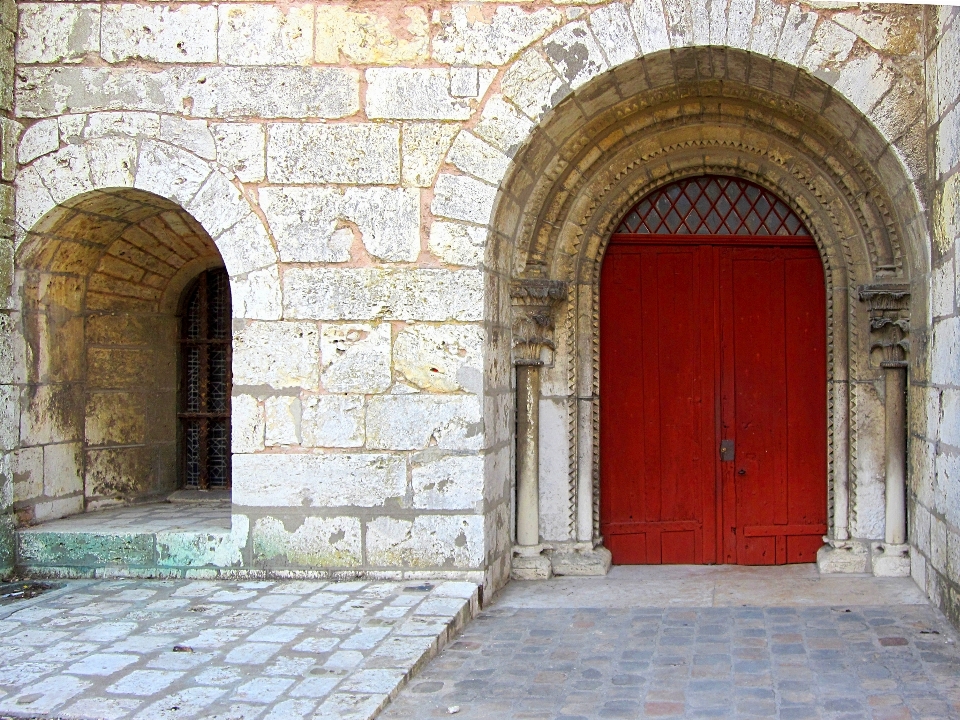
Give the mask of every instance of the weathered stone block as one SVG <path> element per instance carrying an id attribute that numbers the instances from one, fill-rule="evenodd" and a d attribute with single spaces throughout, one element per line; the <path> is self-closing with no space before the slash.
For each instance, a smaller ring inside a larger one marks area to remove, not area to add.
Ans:
<path id="1" fill-rule="evenodd" d="M 342 192 L 329 188 L 292 188 L 265 188 L 260 192 L 261 204 L 277 239 L 281 260 L 288 262 L 344 262 L 350 259 L 354 233 L 346 221 L 356 225 L 365 248 L 372 256 L 389 261 L 415 261 L 420 254 L 419 207 L 419 192 L 397 188 L 349 188 Z"/>
<path id="2" fill-rule="evenodd" d="M 92 392 L 87 396 L 85 415 L 85 442 L 91 446 L 104 445 L 128 445 L 144 443 L 145 438 L 146 401 L 144 395 L 138 392 Z"/>
<path id="3" fill-rule="evenodd" d="M 387 270 L 368 268 L 348 268 L 338 269 L 290 267 L 283 275 L 285 317 L 300 319 L 339 320 L 369 320 L 379 318 L 403 320 L 443 321 L 450 320 L 473 321 L 482 319 L 482 276 L 479 271 L 469 270 L 454 271 L 431 269 Z"/>
<path id="4" fill-rule="evenodd" d="M 388 503 L 401 503 L 406 493 L 406 470 L 403 458 L 384 454 L 258 454 L 254 455 L 235 455 L 233 461 L 233 501 L 235 505 L 273 507 L 381 507 Z"/>
<path id="5" fill-rule="evenodd" d="M 19 73 L 16 88 L 19 112 L 24 117 L 43 117 L 71 112 L 79 113 L 114 110 L 183 113 L 185 104 L 190 107 L 192 116 L 222 119 L 254 117 L 261 118 L 339 118 L 354 114 L 359 107 L 359 73 L 353 69 L 312 67 L 180 67 L 147 74 L 136 68 L 121 68 L 61 67 L 25 68 Z"/>
<path id="6" fill-rule="evenodd" d="M 300 426 L 301 444 L 307 447 L 348 448 L 363 447 L 365 440 L 365 401 L 361 395 L 321 395 L 304 397 L 300 400 L 301 408 Z"/>
<path id="7" fill-rule="evenodd" d="M 425 459 L 415 463 L 412 468 L 412 479 L 414 496 L 413 505 L 416 508 L 439 510 L 465 510 L 482 513 L 484 496 L 483 490 L 484 486 L 483 457 L 477 456 L 448 456 Z"/>
<path id="8" fill-rule="evenodd" d="M 544 52 L 559 74 L 572 88 L 576 89 L 606 70 L 609 66 L 597 42 L 590 32 L 586 22 L 575 22 L 567 25 L 550 35 L 543 43 Z"/>
<path id="9" fill-rule="evenodd" d="M 419 516 L 412 521 L 381 517 L 367 523 L 366 530 L 367 563 L 376 566 L 406 566 L 422 568 L 459 568 L 480 566 L 483 561 L 483 517 L 471 515 L 455 516 Z"/>
<path id="10" fill-rule="evenodd" d="M 216 158 L 216 146 L 208 125 L 205 120 L 194 120 L 164 115 L 160 117 L 160 139 L 189 151 L 205 159 L 212 160 Z"/>
<path id="11" fill-rule="evenodd" d="M 240 277 L 231 277 L 231 285 L 232 303 L 235 317 L 240 318 L 264 320 L 277 320 L 281 318 L 282 308 L 279 273 L 279 268 L 275 265 L 261 270 L 252 271 Z"/>
<path id="12" fill-rule="evenodd" d="M 44 447 L 43 459 L 44 465 L 43 475 L 44 495 L 48 498 L 58 498 L 82 493 L 84 488 L 84 482 L 82 470 L 82 443 L 50 444 Z"/>
<path id="13" fill-rule="evenodd" d="M 47 566 L 96 566 L 113 565 L 152 566 L 155 560 L 153 535 L 132 533 L 112 534 L 46 532 L 32 530 L 20 533 L 19 544 L 19 559 L 24 565 Z"/>
<path id="14" fill-rule="evenodd" d="M 86 121 L 82 129 L 82 138 L 98 138 L 107 136 L 120 135 L 135 137 L 160 139 L 160 116 L 154 113 L 138 112 L 98 112 L 86 116 Z"/>
<path id="15" fill-rule="evenodd" d="M 327 392 L 368 394 L 385 391 L 392 384 L 391 365 L 391 342 L 392 330 L 389 323 L 375 324 L 325 324 L 321 326 L 320 350 L 321 364 L 321 379 Z"/>
<path id="16" fill-rule="evenodd" d="M 642 53 L 647 54 L 670 48 L 672 43 L 676 47 L 687 44 L 691 28 L 689 16 L 676 11 L 680 10 L 668 2 L 668 9 L 673 9 L 677 16 L 669 15 L 670 31 L 668 35 L 668 17 L 664 12 L 664 6 L 660 0 L 638 0 L 629 7 L 630 16 Z"/>
<path id="17" fill-rule="evenodd" d="M 459 395 L 451 396 L 416 394 L 372 397 L 368 402 L 367 413 L 367 447 L 388 450 L 418 450 L 434 445 L 442 449 L 455 450 L 477 450 L 482 446 L 483 432 L 483 423 L 479 398 L 474 395 Z"/>
<path id="18" fill-rule="evenodd" d="M 454 265 L 477 266 L 483 262 L 487 232 L 486 228 L 440 220 L 435 220 L 431 225 L 428 245 L 430 252 L 446 263 Z"/>
<path id="19" fill-rule="evenodd" d="M 262 125 L 251 123 L 216 123 L 209 127 L 214 140 L 217 161 L 220 167 L 234 174 L 243 182 L 257 182 L 265 179 L 265 153 L 266 135 Z"/>
<path id="20" fill-rule="evenodd" d="M 454 392 L 462 390 L 478 394 L 482 392 L 482 352 L 483 330 L 477 326 L 451 325 L 434 326 L 417 324 L 407 326 L 398 333 L 394 346 L 395 368 L 399 378 L 408 384 L 423 390 L 441 392 Z"/>
<path id="21" fill-rule="evenodd" d="M 245 394 L 236 394 L 231 397 L 231 437 L 232 453 L 250 453 L 259 451 L 264 449 L 265 419 L 263 410 L 255 397 Z"/>
<path id="22" fill-rule="evenodd" d="M 641 52 L 625 5 L 618 2 L 596 8 L 589 17 L 590 28 L 602 49 L 611 66 L 615 66 L 638 57 Z"/>
<path id="23" fill-rule="evenodd" d="M 253 554 L 255 563 L 266 563 L 270 565 L 307 566 L 312 568 L 325 567 L 351 567 L 361 564 L 361 531 L 359 519 L 350 517 L 321 518 L 317 517 L 307 517 L 291 532 L 286 527 L 295 523 L 272 517 L 263 517 L 255 522 L 253 530 Z"/>
<path id="24" fill-rule="evenodd" d="M 59 128 L 56 120 L 42 120 L 29 127 L 22 135 L 17 153 L 17 159 L 22 164 L 28 164 L 37 158 L 50 152 L 56 151 L 59 147 Z"/>
<path id="25" fill-rule="evenodd" d="M 513 105 L 507 102 L 500 95 L 495 95 L 486 102 L 480 119 L 474 129 L 474 133 L 491 144 L 509 157 L 512 157 L 529 136 L 534 124 L 519 112 Z"/>
<path id="26" fill-rule="evenodd" d="M 402 13 L 405 17 L 395 30 L 395 22 L 390 16 L 352 10 L 343 6 L 321 6 L 316 7 L 316 43 L 315 58 L 318 63 L 339 63 L 341 55 L 348 60 L 357 64 L 397 64 L 423 60 L 427 57 L 430 39 L 428 16 L 421 7 L 404 7 Z"/>
<path id="27" fill-rule="evenodd" d="M 491 65 L 503 65 L 562 21 L 562 14 L 555 8 L 545 8 L 529 12 L 514 6 L 497 7 L 489 23 L 478 17 L 466 6 L 453 6 L 448 17 L 441 20 L 441 28 L 433 40 L 433 57 L 440 63 L 454 65 L 460 64 L 476 66 Z"/>
<path id="28" fill-rule="evenodd" d="M 150 374 L 154 371 L 154 354 L 152 350 L 125 348 L 99 348 L 93 347 L 87 349 L 87 377 L 89 386 L 99 388 L 117 388 L 140 387 L 148 383 Z"/>
<path id="29" fill-rule="evenodd" d="M 216 532 L 187 532 L 180 530 L 174 532 L 157 532 L 156 537 L 156 549 L 157 565 L 161 567 L 201 567 L 205 566 L 222 567 L 236 566 L 242 564 L 241 548 L 232 533 L 224 531 Z"/>
<path id="30" fill-rule="evenodd" d="M 168 144 L 150 141 L 146 141 L 141 145 L 134 186 L 175 201 L 182 205 L 187 205 L 197 192 L 210 174 L 211 168 L 207 163 L 193 155 Z M 38 163 L 46 159 L 42 158 Z"/>
<path id="31" fill-rule="evenodd" d="M 22 448 L 7 455 L 10 471 L 12 475 L 12 502 L 18 503 L 33 500 L 43 495 L 44 478 L 43 447 Z"/>
<path id="32" fill-rule="evenodd" d="M 461 170 L 493 185 L 499 185 L 505 176 L 510 160 L 497 149 L 481 140 L 471 133 L 464 130 L 459 133 L 447 157 L 448 161 Z"/>
<path id="33" fill-rule="evenodd" d="M 438 179 L 434 189 L 434 197 L 431 207 L 432 212 L 438 216 L 456 220 L 463 220 L 480 225 L 486 225 L 490 222 L 493 206 L 496 196 L 496 188 L 469 177 L 443 174 Z"/>
<path id="34" fill-rule="evenodd" d="M 401 146 L 402 164 L 402 179 L 404 184 L 420 187 L 427 187 L 431 186 L 441 163 L 458 131 L 458 125 L 446 123 L 411 123 L 402 125 L 402 142 Z"/>
<path id="35" fill-rule="evenodd" d="M 140 5 L 125 3 L 103 6 L 100 32 L 101 42 L 101 54 L 106 61 L 111 63 L 134 59 L 147 60 L 164 63 L 214 63 L 217 59 L 217 12 L 214 6 L 184 4 L 179 6 L 157 5 Z"/>
<path id="36" fill-rule="evenodd" d="M 186 207 L 186 209 L 211 237 L 219 237 L 229 228 L 237 224 L 251 213 L 251 209 L 238 188 L 220 172 L 212 172 L 204 184 Z"/>
<path id="37" fill-rule="evenodd" d="M 284 8 L 271 4 L 228 4 L 219 6 L 219 24 L 218 41 L 219 59 L 222 63 L 240 65 L 304 65 L 310 63 L 313 55 L 313 33 L 314 13 L 313 6 L 289 6 Z"/>
<path id="38" fill-rule="evenodd" d="M 145 447 L 127 447 L 87 450 L 84 468 L 84 494 L 88 497 L 105 496 L 129 499 L 154 490 L 157 484 L 157 471 L 155 454 L 152 449 Z"/>
<path id="39" fill-rule="evenodd" d="M 265 445 L 271 447 L 300 444 L 300 432 L 301 406 L 299 397 L 283 395 L 283 396 L 266 398 L 264 402 Z"/>
<path id="40" fill-rule="evenodd" d="M 528 50 L 508 68 L 501 80 L 501 90 L 503 95 L 515 103 L 527 116 L 536 121 L 571 92 L 570 88 L 557 74 L 546 60 L 536 50 Z"/>
<path id="41" fill-rule="evenodd" d="M 20 3 L 18 7 L 19 20 L 18 39 L 16 50 L 16 62 L 23 63 L 79 62 L 89 53 L 100 52 L 100 26 L 101 14 L 100 5 L 91 3 Z"/>
<path id="42" fill-rule="evenodd" d="M 214 239 L 231 279 L 231 287 L 234 295 L 233 300 L 235 308 L 240 307 L 237 295 L 239 276 L 273 266 L 277 260 L 277 254 L 272 245 L 260 218 L 246 208 L 249 212 L 240 221 Z M 273 274 L 278 280 L 272 284 L 274 288 L 279 288 L 279 277 L 274 267 Z M 243 317 L 261 317 L 257 315 L 239 315 Z M 240 205 L 240 210 L 245 204 L 244 200 Z M 261 277 L 266 280 L 269 273 Z M 279 296 L 275 300 L 279 305 Z M 253 281 L 248 276 L 247 281 Z"/>
<path id="43" fill-rule="evenodd" d="M 473 114 L 474 102 L 469 98 L 455 97 L 451 94 L 449 70 L 443 69 L 385 68 L 373 68 L 366 71 L 368 87 L 366 97 L 366 115 L 372 119 L 467 120 Z M 495 71 L 483 70 L 480 74 L 478 94 L 482 95 L 493 79 Z"/>
<path id="44" fill-rule="evenodd" d="M 276 389 L 294 387 L 319 390 L 319 332 L 316 324 L 299 322 L 249 322 L 245 327 L 234 334 L 233 353 L 233 386 L 258 386 L 265 385 Z"/>
<path id="45" fill-rule="evenodd" d="M 21 399 L 19 388 L 0 385 L 0 449 L 11 449 L 17 446 L 18 441 L 24 445 L 37 445 L 78 440 L 82 439 L 84 401 L 82 388 L 74 385 L 53 386 L 43 385 L 25 390 Z M 19 439 L 15 420 L 11 422 L 20 409 Z M 18 399 L 24 404 L 21 410 Z"/>
<path id="46" fill-rule="evenodd" d="M 367 124 L 281 124 L 270 126 L 268 132 L 267 157 L 267 175 L 271 182 L 284 183 L 321 183 L 394 184 L 399 182 L 399 128 L 394 126 Z"/>

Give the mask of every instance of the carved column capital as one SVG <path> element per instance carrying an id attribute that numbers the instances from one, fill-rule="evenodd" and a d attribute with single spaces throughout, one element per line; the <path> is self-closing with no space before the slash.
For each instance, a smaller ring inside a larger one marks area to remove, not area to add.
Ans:
<path id="1" fill-rule="evenodd" d="M 867 303 L 870 319 L 870 356 L 879 360 L 880 367 L 906 367 L 910 348 L 909 335 L 910 319 L 909 312 L 910 290 L 908 284 L 868 284 L 858 288 L 860 301 Z"/>
<path id="2" fill-rule="evenodd" d="M 543 348 L 555 349 L 554 335 L 555 319 L 555 309 L 567 298 L 567 287 L 565 282 L 541 279 L 528 279 L 513 282 L 510 289 L 513 321 L 512 325 L 514 360 L 516 365 L 542 365 L 541 352 Z"/>

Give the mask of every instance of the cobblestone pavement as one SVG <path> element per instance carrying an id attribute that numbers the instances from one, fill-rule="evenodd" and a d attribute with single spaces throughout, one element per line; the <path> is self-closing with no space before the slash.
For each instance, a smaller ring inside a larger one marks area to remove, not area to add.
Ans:
<path id="1" fill-rule="evenodd" d="M 30 600 L 0 606 L 0 714 L 29 717 L 165 720 L 193 718 L 228 720 L 364 719 L 372 717 L 417 669 L 464 624 L 477 607 L 477 587 L 469 583 L 319 582 L 120 581 L 69 581 L 60 589 Z"/>
<path id="2" fill-rule="evenodd" d="M 557 580 L 540 583 L 514 583 L 452 643 L 379 716 L 391 720 L 448 716 L 452 708 L 461 719 L 688 718 L 879 719 L 960 717 L 960 654 L 955 633 L 940 613 L 924 602 L 910 579 L 843 578 L 818 580 L 812 567 L 770 574 L 734 572 L 737 582 L 707 582 L 718 574 L 673 574 L 673 579 L 657 583 L 643 571 L 632 581 L 625 569 L 616 568 L 598 590 L 595 579 Z M 834 605 L 816 604 L 817 595 L 844 602 Z M 749 606 L 751 594 L 761 606 Z M 652 600 L 661 607 L 644 606 Z"/>

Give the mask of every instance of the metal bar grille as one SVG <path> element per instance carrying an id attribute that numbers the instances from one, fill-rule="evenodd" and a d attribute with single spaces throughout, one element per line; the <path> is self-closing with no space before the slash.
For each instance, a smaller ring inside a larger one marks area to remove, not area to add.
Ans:
<path id="1" fill-rule="evenodd" d="M 665 186 L 648 195 L 629 211 L 615 233 L 620 234 L 777 236 L 809 236 L 808 232 L 800 219 L 783 201 L 759 186 L 738 178 L 715 176 L 702 176 L 678 181 Z"/>
<path id="2" fill-rule="evenodd" d="M 180 334 L 181 380 L 180 424 L 183 454 L 182 467 L 183 485 L 201 490 L 231 488 L 230 425 L 230 401 L 232 378 L 231 307 L 228 275 L 223 268 L 205 271 L 190 290 L 185 302 Z"/>

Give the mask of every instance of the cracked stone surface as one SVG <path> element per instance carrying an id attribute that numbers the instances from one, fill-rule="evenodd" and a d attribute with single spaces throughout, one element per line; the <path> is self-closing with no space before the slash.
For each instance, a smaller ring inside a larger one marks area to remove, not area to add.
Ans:
<path id="1" fill-rule="evenodd" d="M 477 608 L 477 586 L 465 582 L 239 582 L 121 580 L 117 581 L 68 581 L 59 589 L 30 600 L 0 606 L 0 716 L 151 720 L 180 718 L 290 720 L 297 718 L 372 718 L 418 668 L 452 637 Z"/>

